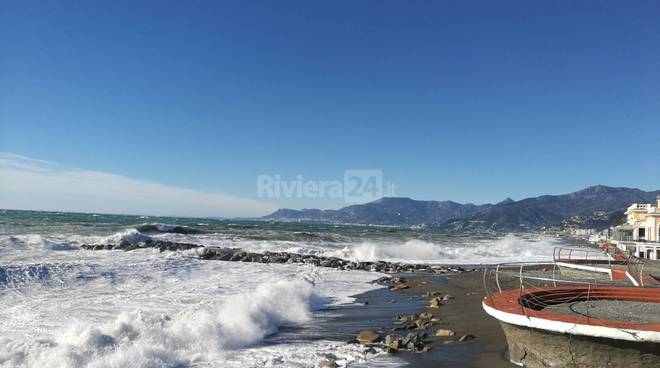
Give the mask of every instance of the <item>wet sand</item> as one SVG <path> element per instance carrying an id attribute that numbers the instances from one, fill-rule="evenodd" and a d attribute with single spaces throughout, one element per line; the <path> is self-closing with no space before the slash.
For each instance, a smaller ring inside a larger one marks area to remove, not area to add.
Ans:
<path id="1" fill-rule="evenodd" d="M 357 295 L 355 303 L 331 308 L 320 313 L 321 323 L 317 320 L 312 324 L 291 329 L 285 329 L 267 339 L 264 343 L 277 343 L 299 339 L 303 330 L 305 339 L 331 340 L 352 343 L 360 331 L 367 330 L 375 331 L 383 338 L 388 335 L 402 337 L 411 332 L 419 334 L 426 332 L 428 337 L 425 341 L 430 350 L 426 352 L 399 351 L 391 355 L 406 362 L 408 367 L 452 367 L 481 368 L 516 367 L 508 361 L 506 340 L 498 322 L 483 311 L 481 304 L 484 294 L 482 272 L 476 271 L 441 276 L 405 274 L 391 276 L 404 278 L 409 288 L 401 290 L 391 290 L 386 287 Z M 417 314 L 428 312 L 438 320 L 426 328 L 402 329 L 401 323 L 396 320 L 395 316 Z M 427 293 L 435 293 L 441 297 L 450 294 L 452 298 L 443 302 L 439 308 L 429 308 L 429 300 L 434 298 Z M 435 337 L 437 329 L 445 329 L 455 331 L 454 336 L 442 337 Z M 376 367 L 380 365 L 376 362 L 366 363 L 356 365 L 360 367 Z M 458 341 L 463 335 L 474 335 L 473 339 L 462 342 Z M 385 348 L 381 341 L 374 346 L 380 353 Z M 369 346 L 365 346 L 365 355 L 368 355 Z"/>
<path id="2" fill-rule="evenodd" d="M 506 340 L 499 323 L 484 312 L 481 302 L 484 296 L 483 279 L 483 272 L 476 271 L 440 277 L 436 276 L 418 276 L 406 278 L 408 284 L 411 288 L 396 292 L 413 295 L 422 295 L 428 292 L 437 292 L 443 295 L 449 294 L 455 298 L 443 302 L 442 306 L 438 308 L 425 307 L 422 311 L 430 313 L 440 319 L 440 324 L 427 329 L 433 343 L 433 348 L 430 352 L 421 354 L 405 354 L 405 359 L 409 361 L 411 367 L 436 367 L 441 366 L 464 367 L 516 367 L 508 361 Z M 438 328 L 454 330 L 456 334 L 451 337 L 435 337 L 435 332 Z M 476 338 L 466 342 L 458 342 L 459 337 L 472 333 Z"/>
<path id="3" fill-rule="evenodd" d="M 508 361 L 506 340 L 498 322 L 483 311 L 481 304 L 484 294 L 482 272 L 476 271 L 457 274 L 437 276 L 423 275 L 392 275 L 403 277 L 409 288 L 402 290 L 382 289 L 356 296 L 357 305 L 347 308 L 341 308 L 342 316 L 328 321 L 334 328 L 335 334 L 334 338 L 351 339 L 362 330 L 372 330 L 378 332 L 383 338 L 390 334 L 401 337 L 410 332 L 428 334 L 426 341 L 431 350 L 426 352 L 399 351 L 393 354 L 408 362 L 408 367 L 470 367 L 479 368 L 516 367 Z M 401 330 L 395 319 L 396 315 L 418 314 L 423 312 L 430 313 L 438 320 L 426 328 L 417 328 L 413 330 Z M 452 298 L 443 302 L 439 308 L 429 308 L 430 301 L 433 297 L 427 293 L 437 293 L 440 297 L 449 294 Z M 454 331 L 456 335 L 445 337 L 435 337 L 437 329 L 445 329 Z M 475 335 L 472 340 L 460 342 L 459 338 L 468 334 Z"/>

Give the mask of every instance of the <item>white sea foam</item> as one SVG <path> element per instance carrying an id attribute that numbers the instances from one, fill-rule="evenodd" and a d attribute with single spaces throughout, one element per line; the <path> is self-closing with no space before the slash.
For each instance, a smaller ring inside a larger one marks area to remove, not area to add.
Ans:
<path id="1" fill-rule="evenodd" d="M 149 236 L 141 233 L 135 229 L 130 229 L 125 231 L 117 233 L 111 236 L 105 238 L 104 241 L 107 244 L 118 244 L 124 242 L 131 244 L 142 242 L 149 240 L 150 238 Z"/>
<path id="2" fill-rule="evenodd" d="M 112 322 L 90 326 L 78 321 L 71 326 L 54 332 L 51 338 L 44 338 L 36 343 L 5 338 L 0 341 L 0 364 L 9 367 L 29 366 L 34 367 L 52 366 L 71 367 L 111 367 L 124 366 L 143 367 L 180 366 L 194 363 L 215 362 L 223 359 L 228 349 L 238 349 L 258 342 L 284 325 L 294 325 L 309 321 L 314 304 L 319 302 L 310 283 L 302 280 L 280 281 L 261 283 L 253 291 L 230 296 L 216 304 L 196 305 L 169 315 L 140 310 L 120 313 Z"/>
<path id="3" fill-rule="evenodd" d="M 27 235 L 23 235 L 3 237 L 5 240 L 0 242 L 0 247 L 12 247 L 21 246 L 37 250 L 71 250 L 77 248 L 66 243 L 62 243 L 47 239 L 37 234 L 29 234 Z"/>
<path id="4" fill-rule="evenodd" d="M 277 251 L 328 256 L 360 261 L 378 261 L 382 260 L 396 262 L 451 264 L 491 264 L 516 261 L 551 261 L 554 248 L 563 244 L 561 240 L 553 237 L 528 234 L 523 235 L 509 234 L 496 238 L 485 239 L 450 237 L 435 242 L 416 239 L 400 241 L 369 240 L 355 243 L 326 243 L 262 240 L 248 240 L 217 234 L 195 235 L 173 234 L 158 234 L 152 238 L 222 247 L 238 247 L 254 252 Z"/>
<path id="5" fill-rule="evenodd" d="M 277 265 L 206 261 L 199 259 L 194 251 L 161 253 L 151 249 L 132 251 L 56 251 L 42 244 L 57 243 L 53 238 L 21 237 L 0 237 L 0 245 L 4 251 L 0 266 L 19 273 L 34 268 L 37 279 L 19 283 L 12 279 L 11 285 L 0 286 L 0 367 L 178 367 L 187 366 L 246 367 L 274 365 L 286 367 L 315 365 L 325 353 L 333 352 L 344 363 L 365 361 L 362 352 L 343 344 L 315 341 L 261 345 L 261 340 L 285 326 L 310 324 L 318 309 L 326 305 L 353 301 L 350 296 L 374 288 L 368 282 L 379 274 L 323 269 L 308 265 Z M 78 243 L 80 239 L 68 239 L 65 244 Z M 8 278 L 18 274 L 9 272 Z"/>
<path id="6" fill-rule="evenodd" d="M 246 367 L 265 366 L 301 367 L 314 365 L 328 352 L 335 354 L 341 364 L 358 365 L 365 360 L 361 350 L 343 344 L 306 340 L 287 343 L 261 344 L 261 340 L 285 326 L 306 326 L 324 305 L 351 302 L 351 296 L 374 288 L 366 282 L 381 276 L 375 273 L 342 271 L 305 265 L 265 264 L 200 260 L 195 250 L 180 252 L 160 252 L 154 249 L 143 249 L 130 252 L 116 251 L 85 251 L 78 248 L 81 243 L 111 243 L 144 241 L 149 238 L 135 230 L 128 230 L 109 236 L 55 235 L 47 236 L 32 235 L 0 236 L 0 308 L 0 367 L 163 367 L 196 366 Z M 360 260 L 379 260 L 434 263 L 492 263 L 516 260 L 541 260 L 550 258 L 557 241 L 550 238 L 510 235 L 496 239 L 482 240 L 459 238 L 441 242 L 417 240 L 397 241 L 364 241 L 356 244 L 258 240 L 248 240 L 220 234 L 181 234 L 163 233 L 150 238 L 238 247 L 256 251 L 275 250 L 318 254 Z"/>
<path id="7" fill-rule="evenodd" d="M 355 245 L 350 245 L 338 250 L 325 251 L 324 255 L 362 261 L 376 261 L 381 260 L 417 263 L 478 264 L 490 264 L 515 261 L 551 261 L 554 248 L 559 245 L 557 240 L 547 237 L 525 237 L 509 234 L 501 238 L 488 240 L 460 239 L 439 244 L 420 240 L 409 240 L 403 243 L 385 243 L 365 242 Z"/>
<path id="8" fill-rule="evenodd" d="M 441 249 L 434 244 L 420 240 L 409 240 L 402 244 L 380 244 L 372 242 L 365 242 L 355 246 L 349 246 L 337 251 L 326 253 L 330 255 L 353 260 L 364 261 L 395 260 L 411 261 L 420 260 L 435 260 L 439 259 Z"/>

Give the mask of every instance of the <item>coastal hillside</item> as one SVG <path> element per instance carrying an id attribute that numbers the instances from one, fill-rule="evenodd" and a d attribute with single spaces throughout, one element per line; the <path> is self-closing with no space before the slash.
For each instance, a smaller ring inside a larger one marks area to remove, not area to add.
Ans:
<path id="1" fill-rule="evenodd" d="M 464 218 L 476 215 L 493 207 L 491 204 L 477 205 L 469 203 L 463 204 L 451 201 L 424 201 L 407 198 L 397 198 L 386 197 L 364 204 L 350 206 L 335 210 L 305 209 L 301 210 L 281 209 L 263 218 L 267 219 L 282 221 L 326 222 L 335 223 L 364 224 L 393 225 L 436 224 L 443 223 L 451 219 Z"/>
<path id="2" fill-rule="evenodd" d="M 401 226 L 422 225 L 438 227 L 456 231 L 481 229 L 506 231 L 531 230 L 549 226 L 569 226 L 583 228 L 605 228 L 615 219 L 620 217 L 625 209 L 632 203 L 653 203 L 660 191 L 645 191 L 633 188 L 612 187 L 597 185 L 571 193 L 560 195 L 546 195 L 514 201 L 508 198 L 496 204 L 463 204 L 451 201 L 420 201 L 407 198 L 383 198 L 376 201 L 360 205 L 354 205 L 335 210 L 305 209 L 301 210 L 281 209 L 263 218 L 265 219 L 283 221 L 318 222 L 356 224 L 394 225 Z"/>
<path id="3" fill-rule="evenodd" d="M 581 228 L 604 228 L 610 225 L 614 219 L 622 217 L 625 210 L 631 203 L 654 203 L 660 191 L 654 191 L 648 192 L 633 188 L 619 188 L 597 185 L 572 193 L 561 195 L 546 195 L 530 198 L 495 206 L 487 212 L 461 219 L 455 219 L 442 226 L 456 230 L 481 229 L 508 230 L 533 229 L 550 226 L 569 226 Z"/>

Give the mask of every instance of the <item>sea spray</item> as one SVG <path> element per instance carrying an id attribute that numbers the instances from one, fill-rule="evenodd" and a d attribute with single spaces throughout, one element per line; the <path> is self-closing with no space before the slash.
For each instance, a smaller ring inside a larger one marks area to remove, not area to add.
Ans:
<path id="1" fill-rule="evenodd" d="M 406 263 L 492 263 L 525 257 L 534 258 L 549 254 L 559 241 L 536 235 L 474 235 L 457 237 L 425 231 L 370 227 L 354 227 L 256 222 L 234 222 L 206 219 L 202 234 L 170 227 L 197 228 L 199 219 L 151 218 L 105 215 L 30 213 L 5 214 L 0 225 L 0 329 L 0 367 L 170 367 L 193 366 L 249 367 L 258 366 L 314 366 L 329 352 L 339 357 L 342 365 L 366 359 L 360 347 L 318 339 L 319 326 L 312 323 L 324 321 L 330 311 L 317 311 L 318 303 L 351 303 L 352 296 L 378 287 L 368 282 L 384 275 L 375 272 L 349 271 L 303 263 L 266 264 L 262 263 L 206 261 L 200 258 L 198 249 L 173 251 L 156 248 L 140 248 L 127 252 L 120 250 L 89 251 L 82 249 L 82 244 L 136 244 L 160 241 L 235 248 L 256 252 L 285 251 L 318 256 L 337 254 L 342 258 L 373 259 Z M 314 284 L 310 297 L 308 284 L 304 279 L 312 280 Z M 279 334 L 282 326 L 298 326 Z M 277 283 L 296 286 L 273 287 Z M 371 354 L 366 365 L 374 365 Z M 263 290 L 259 285 L 272 285 Z M 387 360 L 396 365 L 396 358 Z"/>
<path id="2" fill-rule="evenodd" d="M 279 281 L 260 284 L 253 291 L 231 296 L 214 305 L 199 305 L 171 314 L 157 314 L 140 310 L 121 313 L 112 321 L 98 326 L 74 323 L 69 327 L 53 333 L 51 337 L 32 342 L 3 338 L 0 342 L 0 365 L 8 367 L 113 367 L 120 366 L 143 367 L 174 367 L 209 361 L 221 360 L 227 350 L 240 348 L 257 343 L 283 326 L 302 324 L 310 320 L 312 309 L 321 305 L 322 301 L 315 293 L 312 283 L 304 280 Z"/>
<path id="3" fill-rule="evenodd" d="M 531 237 L 509 234 L 495 239 L 467 240 L 457 240 L 453 242 L 436 243 L 416 239 L 408 240 L 402 243 L 368 241 L 357 244 L 351 244 L 341 249 L 325 251 L 322 255 L 358 261 L 381 261 L 419 263 L 454 264 L 492 264 L 523 259 L 527 261 L 551 261 L 554 248 L 560 245 L 559 241 L 553 238 L 537 236 Z"/>

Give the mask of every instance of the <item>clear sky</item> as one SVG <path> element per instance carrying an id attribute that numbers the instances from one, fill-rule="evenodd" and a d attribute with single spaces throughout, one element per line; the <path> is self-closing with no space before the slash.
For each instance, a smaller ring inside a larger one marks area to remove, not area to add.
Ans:
<path id="1" fill-rule="evenodd" d="M 74 197 L 79 184 L 63 185 L 74 193 L 56 192 L 60 202 L 50 202 L 48 177 L 90 171 L 194 193 L 202 203 L 205 194 L 230 196 L 250 207 L 250 211 L 217 210 L 219 216 L 259 213 L 281 206 L 336 208 L 345 205 L 339 198 L 257 198 L 257 175 L 278 174 L 282 179 L 341 180 L 345 169 L 379 169 L 385 180 L 396 184 L 398 196 L 480 203 L 573 191 L 594 184 L 660 189 L 660 2 L 656 1 L 86 1 L 47 1 L 5 0 L 0 2 L 0 152 L 6 152 L 4 174 L 5 204 L 52 209 Z M 38 202 L 30 201 L 15 169 L 42 165 L 30 159 L 49 160 L 49 173 L 40 179 L 21 176 L 22 180 L 44 180 Z M 193 204 L 183 212 L 195 214 Z"/>

